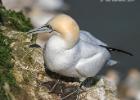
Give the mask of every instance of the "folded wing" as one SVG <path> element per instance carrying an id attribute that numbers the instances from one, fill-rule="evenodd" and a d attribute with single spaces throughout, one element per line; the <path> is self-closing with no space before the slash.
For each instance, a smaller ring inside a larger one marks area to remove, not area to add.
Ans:
<path id="1" fill-rule="evenodd" d="M 80 33 L 80 39 L 91 44 L 98 45 L 108 46 L 107 45 L 107 44 L 98 39 L 89 33 L 89 32 L 81 30 Z"/>

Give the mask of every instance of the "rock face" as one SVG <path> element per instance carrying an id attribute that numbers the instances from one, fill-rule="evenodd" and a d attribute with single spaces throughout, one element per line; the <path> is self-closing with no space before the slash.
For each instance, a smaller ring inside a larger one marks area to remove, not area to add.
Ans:
<path id="1" fill-rule="evenodd" d="M 52 93 L 49 93 L 50 88 L 54 85 L 56 80 L 51 78 L 47 75 L 45 71 L 42 53 L 42 49 L 38 48 L 29 48 L 30 43 L 31 45 L 32 36 L 27 36 L 27 34 L 25 33 L 10 30 L 5 27 L 0 27 L 3 32 L 3 34 L 13 40 L 10 46 L 12 49 L 12 53 L 11 51 L 12 57 L 11 62 L 13 62 L 13 66 L 12 73 L 15 78 L 16 84 L 19 88 L 18 90 L 21 92 L 14 92 L 14 94 L 11 90 L 11 87 L 6 81 L 3 87 L 5 91 L 5 92 L 9 97 L 10 98 L 14 100 L 62 100 L 63 97 L 63 100 L 76 100 L 76 98 L 80 100 L 119 100 L 118 96 L 117 95 L 117 91 L 116 86 L 110 83 L 102 77 L 93 87 L 88 88 L 86 92 L 83 92 L 78 95 L 78 92 L 73 93 L 76 91 L 79 84 L 78 82 L 65 82 L 63 81 L 58 83 L 56 87 Z M 70 94 L 73 92 L 71 96 Z M 69 96 L 66 98 L 64 97 Z"/>
<path id="2" fill-rule="evenodd" d="M 80 94 L 79 98 L 81 99 L 79 100 L 119 100 L 119 98 L 117 96 L 117 91 L 116 86 L 112 84 L 103 78 L 101 78 L 97 83 L 96 85 L 91 87 L 87 92 Z"/>

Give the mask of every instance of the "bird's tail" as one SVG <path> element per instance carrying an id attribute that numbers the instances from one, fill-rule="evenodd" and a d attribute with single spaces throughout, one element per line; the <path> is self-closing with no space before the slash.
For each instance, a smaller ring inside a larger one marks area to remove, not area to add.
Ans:
<path id="1" fill-rule="evenodd" d="M 117 64 L 119 62 L 114 60 L 112 60 L 112 59 L 108 61 L 107 64 L 107 65 L 112 66 Z"/>
<path id="2" fill-rule="evenodd" d="M 133 56 L 133 54 L 129 52 L 122 50 L 110 47 L 101 45 L 100 46 L 105 48 L 110 52 L 114 51 L 123 53 L 128 55 Z"/>

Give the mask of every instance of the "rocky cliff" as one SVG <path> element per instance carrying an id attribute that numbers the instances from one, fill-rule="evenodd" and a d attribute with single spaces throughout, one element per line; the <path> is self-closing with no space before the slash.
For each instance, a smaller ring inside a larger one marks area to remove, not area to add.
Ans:
<path id="1" fill-rule="evenodd" d="M 32 36 L 28 36 L 26 32 L 28 30 L 31 28 L 30 24 L 26 24 L 24 20 L 25 19 L 20 16 L 16 16 L 15 12 L 10 13 L 6 14 L 2 19 L 4 19 L 4 23 L 2 22 L 3 25 L 0 26 L 0 100 L 63 100 L 74 100 L 78 99 L 79 100 L 119 100 L 118 96 L 117 95 L 117 90 L 116 86 L 112 84 L 103 78 L 101 78 L 91 87 L 86 89 L 86 91 L 79 93 L 73 91 L 76 91 L 80 83 L 76 82 L 68 82 L 62 81 L 57 84 L 53 92 L 51 93 L 50 94 L 50 90 L 57 81 L 58 80 L 54 79 L 47 75 L 47 72 L 45 72 L 44 63 L 43 61 L 42 50 L 41 48 L 29 48 L 29 45 L 34 42 L 35 37 L 34 39 Z M 3 12 L 1 10 L 0 12 L 3 13 L 5 11 L 3 9 Z M 12 13 L 12 17 L 8 17 L 6 16 L 11 16 Z"/>

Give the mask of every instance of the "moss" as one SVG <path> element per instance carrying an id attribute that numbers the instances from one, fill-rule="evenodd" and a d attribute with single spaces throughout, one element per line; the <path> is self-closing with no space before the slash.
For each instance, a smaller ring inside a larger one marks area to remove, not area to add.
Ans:
<path id="1" fill-rule="evenodd" d="M 11 10 L 7 10 L 3 7 L 1 6 L 0 8 L 1 22 L 3 25 L 11 28 L 15 30 L 25 32 L 31 29 L 32 27 L 32 26 L 28 18 L 25 17 L 22 13 L 23 12 L 16 12 Z"/>
<path id="2" fill-rule="evenodd" d="M 14 78 L 11 72 L 12 70 L 11 55 L 11 50 L 10 46 L 11 40 L 7 37 L 3 35 L 1 31 L 0 32 L 0 91 L 1 89 L 0 93 L 0 97 L 4 100 L 6 100 L 6 98 L 5 91 L 4 91 L 2 86 L 3 86 L 5 82 L 8 82 L 10 85 L 14 85 L 15 83 L 14 79 L 12 78 Z"/>
<path id="3" fill-rule="evenodd" d="M 10 48 L 10 44 L 11 44 L 13 40 L 8 38 L 6 35 L 5 37 L 2 30 L 0 30 L 0 99 L 5 100 L 10 100 L 10 97 L 8 95 L 7 96 L 3 87 L 5 83 L 8 83 L 10 86 L 10 91 L 16 95 L 17 95 L 16 92 L 21 90 L 20 89 L 16 84 L 16 81 L 13 75 L 13 63 L 11 63 L 12 55 L 12 48 Z M 0 6 L 0 23 L 1 23 L 0 25 L 4 25 L 5 26 L 9 28 L 7 29 L 14 30 L 25 32 L 31 29 L 32 27 L 32 25 L 30 23 L 29 19 L 28 19 L 25 17 L 24 16 L 21 12 L 17 12 L 9 10 L 6 10 L 4 7 Z"/>

